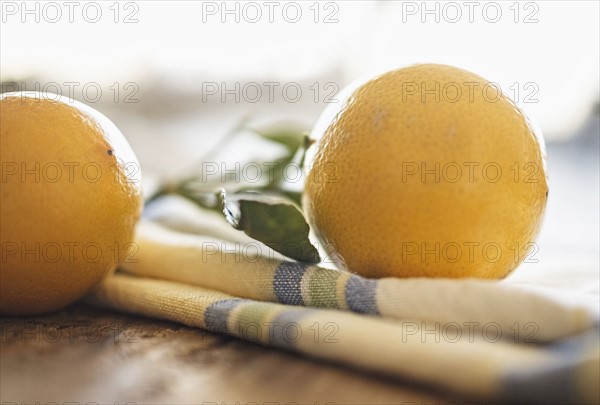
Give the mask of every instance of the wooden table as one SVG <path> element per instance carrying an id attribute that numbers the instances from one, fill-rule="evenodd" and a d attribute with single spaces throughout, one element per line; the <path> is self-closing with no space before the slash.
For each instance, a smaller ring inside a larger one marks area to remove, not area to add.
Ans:
<path id="1" fill-rule="evenodd" d="M 1 318 L 2 344 L 0 354 L 0 399 L 2 404 L 40 403 L 123 404 L 130 402 L 137 404 L 265 403 L 348 404 L 386 404 L 459 402 L 429 389 L 372 375 L 227 337 L 172 323 L 112 312 L 82 304 L 77 304 L 62 311 L 49 315 L 26 318 L 6 317 Z"/>

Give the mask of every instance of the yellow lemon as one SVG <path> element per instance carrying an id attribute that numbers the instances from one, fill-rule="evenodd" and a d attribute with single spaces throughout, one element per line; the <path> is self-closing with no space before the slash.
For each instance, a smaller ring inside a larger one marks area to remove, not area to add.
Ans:
<path id="1" fill-rule="evenodd" d="M 139 164 L 133 152 L 118 128 L 106 117 L 89 106 L 63 97 L 37 93 L 6 93 L 0 96 L 1 230 L 0 311 L 4 314 L 28 315 L 57 310 L 84 296 L 134 250 L 132 243 L 134 226 L 140 215 L 142 206 Z"/>
<path id="2" fill-rule="evenodd" d="M 537 249 L 533 242 L 540 226 L 548 191 L 542 142 L 521 110 L 492 83 L 468 71 L 445 65 L 420 64 L 388 72 L 347 90 L 322 115 L 311 135 L 319 139 L 306 182 L 304 206 L 309 220 L 323 244 L 348 270 L 370 277 L 463 277 L 500 278 L 506 276 L 528 255 L 534 255 Z"/>

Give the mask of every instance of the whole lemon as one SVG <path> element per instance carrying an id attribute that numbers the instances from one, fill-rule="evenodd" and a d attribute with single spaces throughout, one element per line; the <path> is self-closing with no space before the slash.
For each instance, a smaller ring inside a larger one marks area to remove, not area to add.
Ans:
<path id="1" fill-rule="evenodd" d="M 64 97 L 38 93 L 5 93 L 0 96 L 1 228 L 0 312 L 4 314 L 23 315 L 36 314 L 56 310 L 69 304 L 85 295 L 134 250 L 132 243 L 134 226 L 140 215 L 142 206 L 139 164 L 133 152 L 120 131 L 107 117 L 90 107 Z"/>
<path id="2" fill-rule="evenodd" d="M 339 102 L 327 108 L 315 126 L 312 136 L 319 139 L 306 181 L 304 206 L 310 223 L 327 250 L 347 269 L 368 277 L 459 277 L 503 278 L 528 256 L 533 261 L 538 247 L 532 244 L 540 226 L 548 191 L 542 142 L 521 110 L 492 83 L 470 72 L 446 65 L 420 64 L 392 71 L 351 87 L 340 95 Z"/>

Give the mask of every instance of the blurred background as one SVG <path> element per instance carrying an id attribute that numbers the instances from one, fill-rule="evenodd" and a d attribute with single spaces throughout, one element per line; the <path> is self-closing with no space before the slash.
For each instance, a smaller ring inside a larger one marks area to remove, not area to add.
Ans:
<path id="1" fill-rule="evenodd" d="M 108 115 L 123 130 L 139 157 L 146 177 L 150 182 L 173 177 L 185 172 L 244 118 L 257 127 L 286 122 L 308 132 L 325 106 L 335 101 L 335 94 L 354 79 L 414 63 L 431 62 L 450 64 L 470 70 L 498 84 L 541 129 L 547 142 L 550 183 L 549 203 L 534 262 L 526 263 L 512 277 L 516 283 L 534 277 L 550 286 L 572 287 L 588 296 L 591 304 L 598 307 L 599 237 L 599 3 L 595 1 L 476 1 L 472 2 L 410 1 L 274 1 L 270 2 L 208 1 L 56 1 L 2 1 L 0 36 L 0 78 L 3 92 L 24 89 L 57 93 L 86 102 Z M 227 160 L 236 160 L 235 150 L 259 154 L 278 153 L 258 139 L 228 152 Z"/>

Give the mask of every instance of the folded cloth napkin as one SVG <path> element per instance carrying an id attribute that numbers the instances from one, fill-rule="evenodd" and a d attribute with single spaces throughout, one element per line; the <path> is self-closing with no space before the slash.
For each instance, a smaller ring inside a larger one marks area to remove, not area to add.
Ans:
<path id="1" fill-rule="evenodd" d="M 428 279 L 392 279 L 369 280 L 349 273 L 244 253 L 240 246 L 228 246 L 225 241 L 174 232 L 154 224 L 141 223 L 136 239 L 137 253 L 123 264 L 123 272 L 108 279 L 90 298 L 94 303 L 116 309 L 179 322 L 270 346 L 278 347 L 384 374 L 433 384 L 441 388 L 475 397 L 505 401 L 537 401 L 545 403 L 582 403 L 597 402 L 600 355 L 597 318 L 582 308 L 562 305 L 546 297 L 491 281 Z"/>

